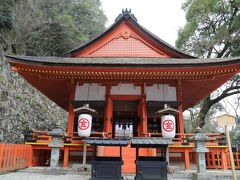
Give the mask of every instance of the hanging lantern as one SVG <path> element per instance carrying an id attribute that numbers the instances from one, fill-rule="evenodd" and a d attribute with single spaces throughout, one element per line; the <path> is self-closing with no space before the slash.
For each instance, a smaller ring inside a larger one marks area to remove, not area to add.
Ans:
<path id="1" fill-rule="evenodd" d="M 92 115 L 90 114 L 80 114 L 78 120 L 78 135 L 82 137 L 89 137 L 91 135 L 92 119 Z"/>
<path id="2" fill-rule="evenodd" d="M 163 115 L 161 118 L 161 123 L 162 137 L 165 138 L 171 138 L 171 139 L 175 137 L 176 133 L 176 121 L 174 116 L 172 115 Z"/>
<path id="3" fill-rule="evenodd" d="M 80 113 L 79 117 L 78 118 L 78 135 L 81 137 L 89 137 L 91 134 L 92 125 L 92 121 L 93 115 L 97 115 L 97 114 L 96 110 L 89 108 L 89 104 L 88 104 L 84 105 L 84 106 L 74 110 L 76 112 Z"/>
<path id="4" fill-rule="evenodd" d="M 175 137 L 176 133 L 176 123 L 175 116 L 171 115 L 172 114 L 176 114 L 180 112 L 176 109 L 172 108 L 166 104 L 164 104 L 164 108 L 157 111 L 156 114 L 159 114 L 157 115 L 161 116 L 161 127 L 162 137 L 165 138 L 171 138 L 171 139 Z"/>

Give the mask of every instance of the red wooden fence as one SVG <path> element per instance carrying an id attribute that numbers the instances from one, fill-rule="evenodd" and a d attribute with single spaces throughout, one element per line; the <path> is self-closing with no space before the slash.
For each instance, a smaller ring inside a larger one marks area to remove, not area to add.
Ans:
<path id="1" fill-rule="evenodd" d="M 236 170 L 237 169 L 240 169 L 240 152 L 233 152 L 233 156 Z M 228 168 L 231 168 L 230 160 L 230 156 L 228 151 Z"/>
<path id="2" fill-rule="evenodd" d="M 30 145 L 18 144 L 0 144 L 0 172 L 6 171 L 10 171 L 25 168 L 31 166 L 32 156 L 32 149 Z"/>
<path id="3" fill-rule="evenodd" d="M 206 162 L 207 168 L 212 169 L 221 169 L 222 167 L 222 154 L 219 152 L 209 152 L 207 153 L 206 154 Z M 235 167 L 236 169 L 240 169 L 240 152 L 233 152 L 234 161 L 235 163 Z M 230 157 L 229 152 L 226 153 L 227 157 L 227 168 L 229 168 L 230 170 L 231 166 L 230 161 Z"/>

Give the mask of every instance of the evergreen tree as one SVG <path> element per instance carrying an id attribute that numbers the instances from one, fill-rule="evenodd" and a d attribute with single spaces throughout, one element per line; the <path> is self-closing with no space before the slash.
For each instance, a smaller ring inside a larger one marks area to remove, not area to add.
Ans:
<path id="1" fill-rule="evenodd" d="M 188 0 L 184 3 L 183 8 L 186 12 L 186 16 L 187 22 L 185 26 L 179 31 L 178 38 L 176 42 L 176 46 L 180 49 L 193 55 L 198 57 L 205 58 L 209 58 L 214 57 L 218 58 L 236 56 L 240 56 L 240 0 Z M 199 126 L 202 127 L 205 125 L 205 119 L 208 112 L 211 107 L 216 103 L 229 96 L 240 93 L 240 76 L 237 75 L 230 80 L 230 81 L 226 83 L 223 90 L 219 90 L 214 94 L 210 95 L 202 100 L 200 104 L 200 108 L 199 112 L 194 121 L 193 125 L 193 129 Z"/>
<path id="2" fill-rule="evenodd" d="M 6 136 L 1 142 L 14 143 L 23 142 L 25 133 L 29 130 L 38 130 L 45 131 L 52 130 L 57 124 L 66 129 L 67 113 L 52 102 L 15 73 L 11 72 L 8 65 L 5 60 L 3 54 L 34 55 L 38 56 L 51 55 L 60 55 L 66 51 L 86 41 L 105 29 L 106 18 L 101 8 L 101 4 L 99 0 L 53 0 L 49 1 L 45 0 L 1 0 L 0 5 L 0 95 L 0 134 L 3 129 Z"/>

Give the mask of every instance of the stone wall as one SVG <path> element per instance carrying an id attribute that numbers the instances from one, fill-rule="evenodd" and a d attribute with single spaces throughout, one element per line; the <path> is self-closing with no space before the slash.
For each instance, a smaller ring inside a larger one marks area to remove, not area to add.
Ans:
<path id="1" fill-rule="evenodd" d="M 4 57 L 5 56 L 0 56 L 0 108 L 0 142 L 13 143 L 22 143 L 24 140 L 24 134 L 29 130 L 39 130 L 43 131 L 52 130 L 58 123 L 64 130 L 66 127 L 67 115 L 66 111 L 60 108 L 50 100 L 39 92 L 16 73 L 10 71 L 9 66 Z"/>

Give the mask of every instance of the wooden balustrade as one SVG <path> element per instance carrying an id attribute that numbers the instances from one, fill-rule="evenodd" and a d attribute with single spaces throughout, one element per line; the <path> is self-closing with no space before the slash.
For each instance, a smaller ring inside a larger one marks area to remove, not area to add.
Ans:
<path id="1" fill-rule="evenodd" d="M 8 145 L 0 144 L 0 171 L 11 170 L 27 167 L 31 162 L 32 155 L 31 146 L 23 145 Z M 206 164 L 208 169 L 225 169 L 230 168 L 230 164 L 229 155 L 226 144 L 224 134 L 207 134 L 209 140 L 206 144 L 210 151 L 211 152 L 206 153 Z M 191 133 L 185 133 L 187 134 L 176 133 L 174 140 L 173 138 L 174 144 L 170 148 L 170 152 L 179 153 L 183 153 L 184 157 L 188 157 L 183 159 L 185 163 L 190 165 L 190 162 L 185 161 L 190 161 L 189 157 L 193 154 L 192 149 L 194 145 L 193 142 L 189 143 L 187 139 L 195 134 Z M 77 132 L 73 132 L 69 133 L 64 133 L 63 140 L 67 148 L 63 151 L 67 154 L 71 145 L 83 145 L 83 138 L 78 136 Z M 51 140 L 51 136 L 48 135 L 48 132 L 36 131 L 31 133 L 27 140 L 31 140 L 27 142 L 30 142 L 39 143 L 39 144 L 44 143 L 48 144 Z M 111 132 L 92 132 L 91 137 L 103 137 L 107 138 L 111 136 Z M 240 152 L 234 152 L 234 157 L 236 169 L 240 169 Z M 149 133 L 141 135 L 144 137 L 160 137 L 163 135 L 160 133 Z M 67 161 L 65 157 L 65 167 L 67 167 Z M 187 165 L 186 168 L 190 168 Z"/>
<path id="2" fill-rule="evenodd" d="M 49 133 L 46 131 L 34 131 L 32 132 L 27 134 L 25 140 L 25 142 L 42 143 L 50 143 L 51 139 L 51 136 L 47 134 Z M 69 133 L 65 132 L 63 138 L 64 143 L 71 144 L 82 144 L 82 142 L 83 138 L 78 136 L 78 134 L 77 132 L 73 132 Z M 90 137 L 95 137 L 93 138 L 102 137 L 106 137 L 106 138 L 110 136 L 112 134 L 109 132 L 92 132 Z"/>
<path id="3" fill-rule="evenodd" d="M 26 139 L 26 142 L 49 143 L 51 140 L 51 136 L 48 135 L 48 132 L 44 131 L 34 131 L 28 135 Z M 82 144 L 82 140 L 83 138 L 78 136 L 77 132 L 73 132 L 69 133 L 65 132 L 64 135 L 64 143 L 73 144 Z M 175 145 L 188 145 L 189 143 L 186 139 L 194 135 L 194 133 L 176 133 L 176 135 L 173 139 Z M 209 140 L 207 143 L 207 145 L 224 145 L 224 138 L 225 138 L 224 134 L 208 134 L 207 132 L 207 137 L 208 135 L 210 139 Z M 111 133 L 109 132 L 92 132 L 90 137 L 107 137 L 111 136 Z M 160 133 L 149 133 L 145 134 L 142 134 L 143 137 L 160 137 L 163 135 Z"/>
<path id="4" fill-rule="evenodd" d="M 223 153 L 220 151 L 213 151 L 215 152 L 210 152 L 206 153 L 206 165 L 208 169 L 223 169 Z M 233 154 L 235 166 L 236 169 L 240 169 L 240 152 L 233 152 Z M 226 152 L 227 160 L 226 169 L 231 169 L 230 160 L 230 156 L 228 151 Z"/>
<path id="5" fill-rule="evenodd" d="M 0 144 L 0 172 L 10 171 L 25 168 L 31 166 L 32 154 L 32 149 L 30 145 L 18 144 Z"/>
<path id="6" fill-rule="evenodd" d="M 219 132 L 219 134 L 215 133 L 215 134 L 206 133 L 206 134 L 209 138 L 208 142 L 205 144 L 210 145 L 224 145 L 225 134 L 224 136 L 224 134 L 220 134 Z M 173 137 L 173 142 L 176 144 L 184 144 L 182 145 L 188 144 L 187 139 L 188 138 L 194 136 L 194 133 L 176 133 L 176 135 L 174 139 Z M 148 136 L 151 137 L 162 137 L 162 134 L 160 133 L 148 133 Z"/>
<path id="7" fill-rule="evenodd" d="M 233 156 L 236 170 L 237 169 L 240 169 L 240 152 L 233 152 Z M 228 168 L 231 168 L 230 161 L 230 157 L 229 152 L 227 152 L 228 162 Z"/>

